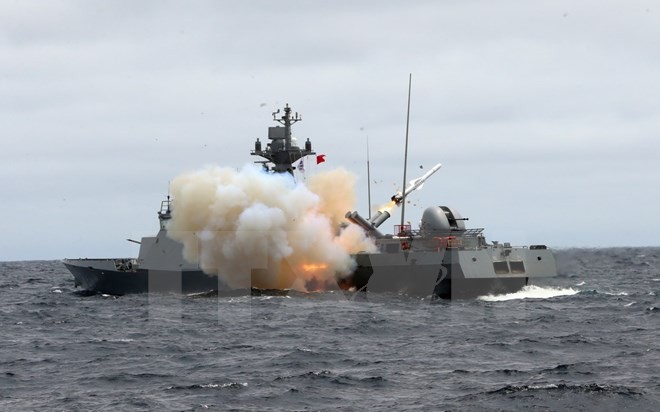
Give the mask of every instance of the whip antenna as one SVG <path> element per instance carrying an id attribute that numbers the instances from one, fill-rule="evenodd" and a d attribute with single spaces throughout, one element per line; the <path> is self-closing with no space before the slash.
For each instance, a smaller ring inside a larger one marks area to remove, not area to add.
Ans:
<path id="1" fill-rule="evenodd" d="M 407 177 L 406 178 L 407 168 L 408 147 L 409 129 L 410 109 L 411 91 L 411 83 L 412 75 L 410 72 L 409 77 L 408 99 L 407 108 L 406 130 L 405 149 L 404 158 L 403 181 L 402 190 L 405 190 Z M 404 226 L 405 204 L 405 198 L 401 205 L 401 230 Z"/>

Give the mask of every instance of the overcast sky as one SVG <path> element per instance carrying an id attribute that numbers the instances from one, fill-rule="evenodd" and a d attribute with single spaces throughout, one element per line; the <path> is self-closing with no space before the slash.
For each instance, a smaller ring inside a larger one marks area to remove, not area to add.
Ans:
<path id="1" fill-rule="evenodd" d="M 137 246 L 124 240 L 154 234 L 158 228 L 156 213 L 172 179 L 182 172 L 213 165 L 239 167 L 256 159 L 248 155 L 257 136 L 265 140 L 273 111 L 288 103 L 304 117 L 293 129 L 300 142 L 308 137 L 327 160 L 317 171 L 342 166 L 358 175 L 359 212 L 367 216 L 366 142 L 369 138 L 373 203 L 385 203 L 401 184 L 408 74 L 413 73 L 408 178 L 415 178 L 440 161 L 444 166 L 411 200 L 405 219 L 416 223 L 427 205 L 449 205 L 469 218 L 468 226 L 485 228 L 487 238 L 520 245 L 542 243 L 557 247 L 580 246 L 659 245 L 660 210 L 660 5 L 653 1 L 316 1 L 0 1 L 0 214 L 0 260 L 137 256 Z M 390 231 L 398 216 L 384 225 Z"/>

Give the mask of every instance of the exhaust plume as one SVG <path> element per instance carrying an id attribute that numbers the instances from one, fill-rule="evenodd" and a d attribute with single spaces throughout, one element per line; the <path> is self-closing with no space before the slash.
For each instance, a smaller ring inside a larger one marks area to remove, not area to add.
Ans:
<path id="1" fill-rule="evenodd" d="M 356 264 L 349 254 L 360 251 L 375 251 L 375 246 L 362 230 L 352 225 L 341 229 L 344 212 L 353 208 L 355 201 L 354 186 L 356 177 L 342 168 L 319 174 L 308 179 L 308 185 L 294 182 L 290 174 L 266 174 L 260 167 L 249 164 L 239 171 L 229 168 L 211 168 L 178 176 L 172 183 L 172 217 L 168 226 L 168 236 L 184 244 L 184 259 L 198 263 L 205 273 L 217 275 L 233 288 L 257 287 L 262 288 L 313 290 L 336 286 L 336 280 L 351 273 Z"/>

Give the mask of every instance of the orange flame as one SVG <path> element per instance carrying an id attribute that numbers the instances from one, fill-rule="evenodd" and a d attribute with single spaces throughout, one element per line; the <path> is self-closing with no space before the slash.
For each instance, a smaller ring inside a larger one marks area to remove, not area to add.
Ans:
<path id="1" fill-rule="evenodd" d="M 396 203 L 393 201 L 391 201 L 385 205 L 382 206 L 377 210 L 382 212 L 386 211 L 388 212 L 397 205 L 396 204 Z"/>
<path id="2" fill-rule="evenodd" d="M 317 264 L 303 264 L 302 267 L 303 271 L 308 272 L 313 272 L 326 269 L 328 268 L 328 265 L 324 263 L 321 263 Z"/>

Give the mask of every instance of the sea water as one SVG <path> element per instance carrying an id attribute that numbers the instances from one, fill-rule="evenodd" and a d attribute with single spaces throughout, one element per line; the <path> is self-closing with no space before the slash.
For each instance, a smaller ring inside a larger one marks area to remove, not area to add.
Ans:
<path id="1" fill-rule="evenodd" d="M 239 411 L 332 410 L 615 410 L 660 411 L 660 248 L 618 248 L 614 249 L 572 249 L 556 251 L 560 275 L 542 285 L 529 286 L 517 293 L 458 301 L 430 301 L 392 294 L 347 296 L 342 293 L 297 293 L 227 296 L 160 294 L 116 296 L 84 294 L 74 287 L 73 278 L 59 261 L 0 262 L 0 410 L 155 410 L 162 411 L 233 410 Z"/>

